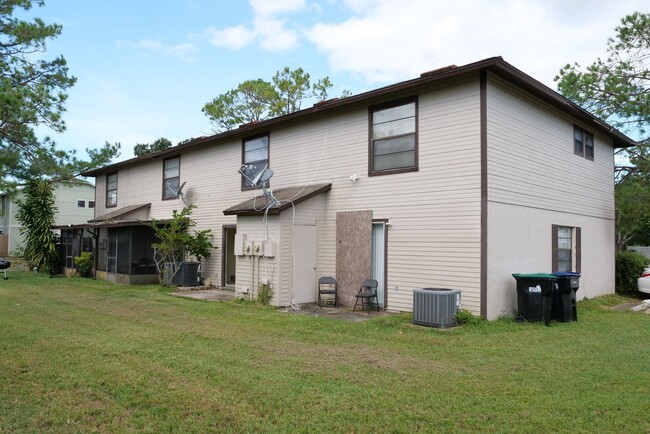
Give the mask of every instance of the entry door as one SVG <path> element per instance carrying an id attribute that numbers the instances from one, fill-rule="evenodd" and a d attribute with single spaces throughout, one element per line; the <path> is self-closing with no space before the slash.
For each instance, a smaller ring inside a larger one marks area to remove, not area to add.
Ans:
<path id="1" fill-rule="evenodd" d="M 386 308 L 385 285 L 386 257 L 386 226 L 385 222 L 372 222 L 371 265 L 371 275 L 373 279 L 377 280 L 378 284 L 378 301 L 380 306 Z"/>
<path id="2" fill-rule="evenodd" d="M 294 225 L 294 259 L 293 282 L 293 300 L 289 300 L 295 303 L 312 303 L 317 301 L 317 277 L 316 268 L 317 256 L 316 252 L 317 238 L 316 226 Z"/>
<path id="3" fill-rule="evenodd" d="M 224 225 L 223 229 L 222 246 L 222 286 L 234 286 L 236 279 L 236 257 L 234 253 L 236 229 L 236 226 Z"/>

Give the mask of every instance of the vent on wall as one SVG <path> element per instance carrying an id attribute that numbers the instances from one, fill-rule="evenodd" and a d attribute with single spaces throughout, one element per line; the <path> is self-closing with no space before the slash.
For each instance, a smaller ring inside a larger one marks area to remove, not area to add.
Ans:
<path id="1" fill-rule="evenodd" d="M 456 325 L 455 315 L 460 307 L 460 291 L 456 290 L 439 288 L 420 288 L 413 290 L 413 323 L 419 325 L 440 328 L 452 327 Z"/>

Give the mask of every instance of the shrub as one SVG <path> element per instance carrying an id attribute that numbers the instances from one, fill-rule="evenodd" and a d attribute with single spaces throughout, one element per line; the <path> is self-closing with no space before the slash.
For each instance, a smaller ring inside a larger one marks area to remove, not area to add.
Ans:
<path id="1" fill-rule="evenodd" d="M 271 298 L 273 294 L 272 288 L 270 284 L 260 284 L 257 299 L 258 303 L 262 304 L 263 305 L 269 305 Z"/>
<path id="2" fill-rule="evenodd" d="M 171 286 L 177 273 L 183 264 L 193 255 L 200 263 L 201 258 L 210 256 L 210 249 L 218 248 L 211 243 L 210 238 L 212 236 L 211 229 L 190 232 L 189 229 L 197 225 L 191 216 L 196 205 L 188 205 L 180 211 L 172 210 L 172 219 L 163 224 L 153 219 L 149 226 L 154 230 L 159 241 L 153 244 L 154 258 L 160 277 L 161 283 L 167 286 Z M 165 264 L 171 264 L 170 268 Z"/>
<path id="3" fill-rule="evenodd" d="M 459 309 L 455 316 L 456 321 L 459 326 L 464 325 L 469 325 L 474 326 L 479 324 L 483 322 L 484 320 L 481 316 L 476 316 L 469 311 L 464 309 Z"/>
<path id="4" fill-rule="evenodd" d="M 73 258 L 79 272 L 82 277 L 90 277 L 93 265 L 93 258 L 91 252 L 81 252 L 80 256 L 76 256 Z"/>
<path id="5" fill-rule="evenodd" d="M 637 279 L 642 275 L 644 268 L 648 266 L 649 260 L 646 256 L 635 252 L 627 251 L 622 251 L 616 253 L 616 270 L 615 274 L 616 284 L 616 292 L 620 294 L 627 295 L 633 294 L 637 292 Z"/>

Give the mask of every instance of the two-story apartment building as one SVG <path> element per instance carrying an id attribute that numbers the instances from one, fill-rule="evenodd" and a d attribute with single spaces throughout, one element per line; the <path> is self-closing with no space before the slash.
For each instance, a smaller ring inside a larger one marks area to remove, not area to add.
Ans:
<path id="1" fill-rule="evenodd" d="M 362 278 L 373 277 L 380 282 L 379 304 L 390 310 L 411 311 L 413 288 L 436 287 L 461 289 L 463 307 L 491 319 L 513 313 L 517 302 L 513 273 L 571 270 L 583 273 L 578 297 L 591 297 L 614 292 L 614 148 L 634 145 L 632 140 L 498 57 L 458 67 L 452 66 L 424 73 L 420 77 L 347 98 L 327 101 L 288 115 L 252 124 L 86 173 L 96 178 L 96 218 L 89 223 L 97 229 L 98 277 L 118 281 L 144 281 L 151 273 L 151 232 L 142 222 L 168 218 L 186 202 L 196 205 L 194 216 L 198 229 L 211 229 L 218 248 L 203 263 L 203 273 L 215 283 L 232 287 L 244 296 L 254 296 L 261 283 L 269 283 L 273 289 L 273 305 L 315 302 L 317 277 L 328 275 L 339 279 L 339 301 L 350 306 Z M 245 164 L 251 177 L 268 165 L 274 172 L 267 189 L 275 200 L 273 204 L 237 172 Z"/>
<path id="2" fill-rule="evenodd" d="M 57 209 L 55 216 L 55 227 L 85 223 L 94 216 L 95 196 L 95 190 L 93 184 L 80 180 L 55 182 L 54 187 L 55 205 Z M 20 232 L 21 224 L 15 217 L 18 210 L 17 201 L 22 198 L 22 193 L 19 189 L 13 197 L 6 194 L 0 194 L 0 233 L 6 237 L 7 251 L 0 252 L 0 256 L 5 256 L 17 250 L 23 243 L 23 237 Z"/>

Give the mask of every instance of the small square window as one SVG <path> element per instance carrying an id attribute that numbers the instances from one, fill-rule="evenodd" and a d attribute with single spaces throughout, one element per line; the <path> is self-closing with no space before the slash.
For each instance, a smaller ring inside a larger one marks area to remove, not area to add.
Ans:
<path id="1" fill-rule="evenodd" d="M 88 208 L 95 208 L 95 201 L 88 201 Z"/>
<path id="2" fill-rule="evenodd" d="M 80 208 L 85 208 L 86 206 L 86 201 L 84 200 L 77 200 L 77 207 Z"/>
<path id="3" fill-rule="evenodd" d="M 585 158 L 594 161 L 594 138 L 593 134 L 577 126 L 574 126 L 574 154 Z"/>

